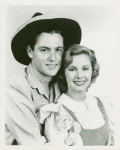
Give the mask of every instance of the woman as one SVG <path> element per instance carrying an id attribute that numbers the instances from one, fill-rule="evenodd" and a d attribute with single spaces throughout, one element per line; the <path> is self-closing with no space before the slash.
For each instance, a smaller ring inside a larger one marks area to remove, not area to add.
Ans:
<path id="1" fill-rule="evenodd" d="M 96 97 L 88 95 L 86 92 L 90 86 L 95 80 L 99 74 L 99 66 L 96 59 L 94 51 L 91 50 L 83 46 L 80 46 L 76 44 L 68 48 L 63 58 L 62 66 L 59 72 L 58 80 L 61 90 L 63 93 L 59 99 L 57 100 L 56 104 L 51 104 L 41 108 L 41 112 L 40 116 L 44 119 L 40 120 L 40 122 L 44 122 L 45 118 L 47 118 L 46 123 L 45 134 L 48 141 L 53 143 L 57 143 L 61 141 L 61 144 L 70 145 L 70 146 L 75 145 L 81 145 L 85 146 L 90 145 L 112 145 L 112 136 L 109 127 L 108 118 L 103 105 L 100 99 Z"/>

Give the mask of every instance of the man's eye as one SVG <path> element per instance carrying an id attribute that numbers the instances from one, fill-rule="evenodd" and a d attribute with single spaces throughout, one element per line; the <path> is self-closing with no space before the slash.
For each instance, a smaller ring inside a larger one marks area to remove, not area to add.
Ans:
<path id="1" fill-rule="evenodd" d="M 57 48 L 56 51 L 61 52 L 65 51 L 64 50 L 63 48 Z"/>
<path id="2" fill-rule="evenodd" d="M 69 71 L 75 71 L 75 69 L 74 68 L 70 68 Z"/>
<path id="3" fill-rule="evenodd" d="M 48 49 L 44 49 L 46 48 L 42 49 L 39 51 L 46 52 L 48 51 Z"/>

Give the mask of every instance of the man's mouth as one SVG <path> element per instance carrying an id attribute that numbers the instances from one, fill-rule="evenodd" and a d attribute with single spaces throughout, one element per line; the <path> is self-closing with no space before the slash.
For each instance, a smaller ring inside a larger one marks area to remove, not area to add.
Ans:
<path id="1" fill-rule="evenodd" d="M 46 66 L 47 66 L 51 69 L 53 69 L 58 65 L 56 64 L 46 64 Z"/>
<path id="2" fill-rule="evenodd" d="M 74 83 L 78 86 L 83 86 L 84 85 L 86 81 L 74 81 Z"/>

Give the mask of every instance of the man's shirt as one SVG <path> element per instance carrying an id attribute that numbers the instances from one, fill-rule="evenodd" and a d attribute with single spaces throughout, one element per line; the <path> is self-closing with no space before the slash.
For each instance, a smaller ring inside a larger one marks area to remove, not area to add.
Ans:
<path id="1" fill-rule="evenodd" d="M 45 138 L 41 135 L 41 126 L 39 122 L 38 121 L 37 113 L 41 107 L 57 100 L 61 94 L 58 85 L 58 83 L 55 83 L 50 86 L 50 97 L 47 96 L 47 91 L 45 91 L 41 83 L 35 74 L 30 64 L 27 68 L 24 69 L 18 74 L 7 84 L 6 91 L 6 116 L 5 120 L 6 126 L 5 125 L 6 133 L 6 143 L 7 145 L 12 144 L 13 140 L 16 139 L 19 144 L 22 145 L 41 145 L 45 143 L 46 142 Z"/>

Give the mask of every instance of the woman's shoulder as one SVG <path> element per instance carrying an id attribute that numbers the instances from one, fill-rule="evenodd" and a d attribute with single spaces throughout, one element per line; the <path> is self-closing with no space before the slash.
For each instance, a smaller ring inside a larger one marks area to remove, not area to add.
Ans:
<path id="1" fill-rule="evenodd" d="M 106 107 L 104 108 L 108 110 L 109 108 L 109 110 L 114 107 L 114 106 L 108 97 L 103 95 L 91 96 L 93 95 L 87 95 L 89 99 L 92 99 L 90 100 L 95 102 L 95 100 L 98 105 L 103 105 L 101 106 Z"/>
<path id="2" fill-rule="evenodd" d="M 56 103 L 61 103 L 65 102 L 68 98 L 68 96 L 66 94 L 62 93 L 60 97 L 57 99 Z"/>
<path id="3" fill-rule="evenodd" d="M 115 108 L 114 104 L 113 103 L 110 98 L 106 97 L 108 96 L 100 95 L 102 96 L 96 96 L 96 98 L 99 102 L 100 103 L 104 106 L 105 109 L 107 114 L 111 113 L 111 111 L 112 113 Z"/>

